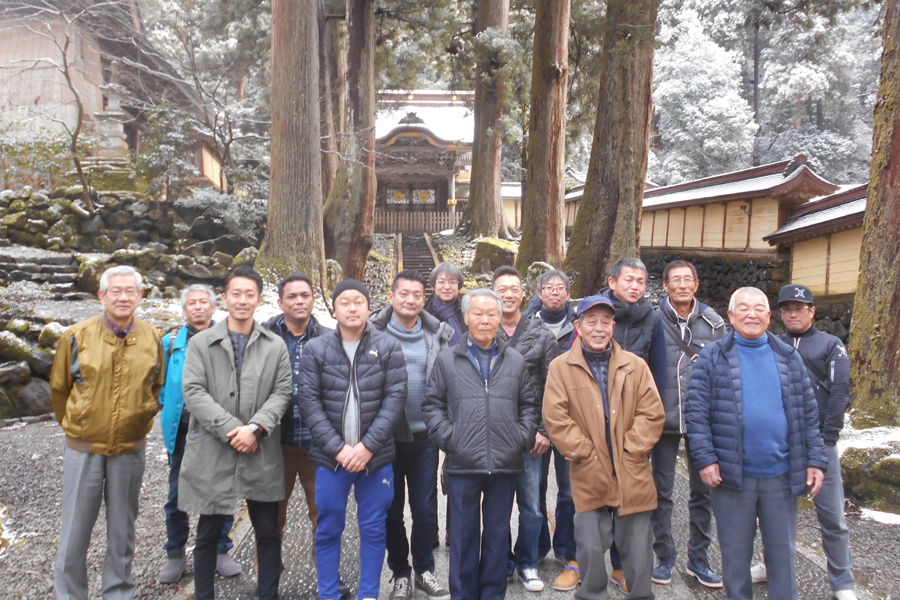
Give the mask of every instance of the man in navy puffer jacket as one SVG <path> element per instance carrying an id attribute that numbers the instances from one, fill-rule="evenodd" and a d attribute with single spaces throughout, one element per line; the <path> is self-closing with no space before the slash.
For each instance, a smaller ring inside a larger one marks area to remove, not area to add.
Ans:
<path id="1" fill-rule="evenodd" d="M 822 437 L 819 430 L 817 404 L 802 358 L 795 350 L 767 332 L 771 314 L 767 297 L 757 288 L 747 287 L 738 289 L 731 297 L 728 316 L 735 331 L 720 341 L 706 347 L 695 364 L 686 401 L 686 422 L 692 456 L 704 482 L 712 488 L 711 498 L 721 548 L 726 597 L 735 600 L 752 600 L 751 563 L 757 519 L 760 525 L 768 574 L 770 600 L 798 600 L 798 590 L 794 566 L 794 550 L 797 521 L 797 498 L 808 491 L 814 497 L 821 488 L 827 463 Z"/>

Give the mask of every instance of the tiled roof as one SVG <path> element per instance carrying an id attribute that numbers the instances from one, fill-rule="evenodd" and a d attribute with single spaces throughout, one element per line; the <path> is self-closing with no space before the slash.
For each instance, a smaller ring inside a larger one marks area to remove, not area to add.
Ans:
<path id="1" fill-rule="evenodd" d="M 796 210 L 794 214 L 783 227 L 764 237 L 772 246 L 786 241 L 817 234 L 824 229 L 828 230 L 830 226 L 853 225 L 862 220 L 866 207 L 866 184 L 862 184 L 805 204 Z"/>

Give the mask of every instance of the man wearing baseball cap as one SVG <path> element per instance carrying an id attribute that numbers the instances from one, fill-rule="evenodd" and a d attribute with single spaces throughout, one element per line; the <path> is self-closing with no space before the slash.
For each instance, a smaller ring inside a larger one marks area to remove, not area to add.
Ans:
<path id="1" fill-rule="evenodd" d="M 575 599 L 584 600 L 606 597 L 608 582 L 604 556 L 614 541 L 619 549 L 630 600 L 652 599 L 651 578 L 653 563 L 651 524 L 651 513 L 657 506 L 657 497 L 649 462 L 649 453 L 662 434 L 665 412 L 651 372 L 646 362 L 621 347 L 613 338 L 616 308 L 608 297 L 596 295 L 581 300 L 577 308 L 575 325 L 578 337 L 572 348 L 551 363 L 544 394 L 543 417 L 551 441 L 570 462 L 570 476 L 576 513 L 574 519 L 577 560 L 582 576 L 582 586 L 575 591 Z"/>
<path id="2" fill-rule="evenodd" d="M 849 533 L 844 515 L 844 495 L 839 458 L 836 443 L 844 423 L 844 415 L 849 403 L 848 396 L 850 369 L 847 351 L 840 339 L 817 329 L 814 324 L 816 312 L 813 295 L 808 287 L 797 284 L 788 284 L 781 289 L 778 300 L 781 316 L 787 332 L 778 337 L 798 350 L 804 362 L 817 399 L 820 430 L 824 441 L 828 464 L 822 489 L 813 499 L 821 529 L 823 547 L 827 561 L 827 574 L 836 600 L 856 600 L 855 585 L 850 552 Z M 759 563 L 751 569 L 754 584 L 768 581 L 765 563 Z"/>
<path id="3" fill-rule="evenodd" d="M 309 341 L 303 352 L 299 367 L 299 400 L 302 416 L 312 435 L 311 462 L 316 465 L 315 496 L 318 518 L 315 540 L 315 552 L 319 599 L 338 599 L 341 539 L 345 524 L 346 505 L 351 486 L 355 489 L 360 542 L 360 576 L 358 599 L 378 598 L 386 545 L 386 517 L 394 496 L 392 463 L 395 457 L 394 430 L 404 415 L 407 381 L 406 362 L 399 341 L 367 325 L 369 313 L 369 291 L 361 282 L 348 278 L 336 286 L 332 295 L 336 330 Z"/>

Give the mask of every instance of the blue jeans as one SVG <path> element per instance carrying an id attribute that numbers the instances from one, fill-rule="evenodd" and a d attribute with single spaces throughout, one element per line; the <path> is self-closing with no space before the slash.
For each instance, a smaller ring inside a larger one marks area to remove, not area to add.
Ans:
<path id="1" fill-rule="evenodd" d="M 450 524 L 450 562 L 449 585 L 452 600 L 503 600 L 506 593 L 506 566 L 508 558 L 511 512 L 517 479 L 517 475 L 457 475 L 447 474 L 448 501 L 452 518 Z"/>
<path id="2" fill-rule="evenodd" d="M 430 441 L 426 432 L 415 434 L 413 442 L 396 442 L 396 457 L 393 464 L 394 482 L 394 496 L 386 520 L 388 565 L 395 577 L 410 577 L 409 553 L 412 553 L 412 566 L 416 573 L 434 572 L 435 566 L 433 546 L 437 529 L 437 473 L 439 457 L 437 449 Z M 412 517 L 411 535 L 408 539 L 404 521 L 405 493 L 407 486 Z"/>
<path id="3" fill-rule="evenodd" d="M 569 465 L 564 456 L 554 446 L 550 450 L 542 455 L 542 473 L 540 491 L 540 510 L 543 520 L 539 545 L 539 554 L 544 555 L 550 552 L 550 542 L 549 529 L 546 518 L 547 510 L 546 502 L 547 482 L 551 457 L 551 452 L 555 468 L 558 492 L 555 514 L 556 526 L 552 541 L 552 548 L 557 555 L 564 557 L 567 562 L 576 560 L 576 545 L 574 537 L 574 519 L 575 511 L 569 476 Z"/>
<path id="4" fill-rule="evenodd" d="M 180 425 L 177 431 L 174 452 L 170 455 L 169 490 L 168 499 L 164 506 L 164 510 L 166 517 L 167 541 L 164 548 L 169 556 L 182 555 L 188 539 L 190 529 L 188 514 L 177 509 L 178 495 L 178 480 L 185 447 L 187 428 Z M 229 536 L 234 522 L 234 515 L 229 515 L 225 519 L 218 542 L 217 549 L 218 554 L 228 553 L 234 545 Z"/>
<path id="5" fill-rule="evenodd" d="M 517 477 L 516 495 L 519 511 L 519 520 L 518 535 L 514 549 L 507 566 L 507 572 L 512 572 L 514 567 L 521 571 L 527 568 L 536 568 L 538 561 L 538 543 L 544 516 L 540 509 L 540 485 L 542 469 L 542 455 L 532 457 L 529 452 L 525 452 L 523 456 L 525 471 Z"/>
<path id="6" fill-rule="evenodd" d="M 388 509 L 394 497 L 393 475 L 392 466 L 388 464 L 368 474 L 364 471 L 352 474 L 340 466 L 336 472 L 319 466 L 316 472 L 316 505 L 319 512 L 315 541 L 315 558 L 318 577 L 318 594 L 321 599 L 338 599 L 339 571 L 342 534 L 345 526 L 347 500 L 352 485 L 357 505 L 357 516 L 360 539 L 360 580 L 357 599 L 378 598 L 386 544 L 386 521 Z"/>

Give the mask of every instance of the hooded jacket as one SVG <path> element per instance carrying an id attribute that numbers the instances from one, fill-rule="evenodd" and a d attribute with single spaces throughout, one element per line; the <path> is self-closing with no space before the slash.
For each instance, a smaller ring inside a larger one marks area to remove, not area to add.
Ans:
<path id="1" fill-rule="evenodd" d="M 735 334 L 733 330 L 723 339 L 705 348 L 695 363 L 685 405 L 687 431 L 690 441 L 690 448 L 696 468 L 699 470 L 718 462 L 724 486 L 741 490 L 743 481 L 743 411 L 740 362 L 735 344 Z M 773 334 L 767 333 L 769 343 L 772 347 L 781 385 L 783 402 L 788 424 L 789 474 L 791 493 L 796 498 L 806 493 L 806 469 L 813 466 L 825 471 L 827 466 L 814 391 L 801 357 L 793 348 L 785 344 Z"/>
<path id="2" fill-rule="evenodd" d="M 425 336 L 424 336 L 428 351 L 426 374 L 426 383 L 430 375 L 439 352 L 448 346 L 449 342 L 453 335 L 452 326 L 445 322 L 440 321 L 429 313 L 423 310 L 419 316 Z M 392 305 L 388 305 L 370 317 L 369 321 L 371 325 L 381 332 L 386 332 L 387 327 L 393 315 L 393 309 Z M 407 416 L 398 423 L 395 433 L 395 441 L 402 442 L 412 442 L 414 439 Z"/>
<path id="3" fill-rule="evenodd" d="M 724 321 L 715 311 L 708 306 L 695 300 L 693 310 L 686 321 L 682 339 L 693 352 L 692 356 L 687 356 L 668 329 L 664 326 L 666 354 L 665 382 L 663 388 L 662 399 L 666 414 L 664 433 L 685 434 L 684 411 L 684 403 L 687 393 L 694 364 L 691 358 L 696 356 L 708 345 L 723 338 L 727 333 Z M 678 316 L 666 296 L 660 303 L 658 308 L 662 319 L 666 320 L 676 332 L 682 333 Z"/>
<path id="4" fill-rule="evenodd" d="M 345 352 L 339 328 L 308 343 L 304 350 L 299 369 L 299 393 L 301 414 L 312 434 L 313 442 L 309 457 L 313 463 L 334 471 L 340 467 L 335 457 L 344 447 L 343 418 L 350 386 L 354 387 L 358 401 L 360 441 L 373 455 L 366 467 L 368 473 L 394 461 L 395 456 L 394 430 L 403 418 L 406 396 L 407 373 L 405 359 L 399 341 L 367 325 L 357 348 L 355 358 L 356 369 L 351 368 L 351 358 Z"/>
<path id="5" fill-rule="evenodd" d="M 497 474 L 518 474 L 524 471 L 523 453 L 533 447 L 538 417 L 534 393 L 525 359 L 504 340 L 496 338 L 497 355 L 492 360 L 488 382 L 484 380 L 474 358 L 470 357 L 469 346 L 474 343 L 466 334 L 458 345 L 441 351 L 429 379 L 423 409 L 430 440 L 445 453 L 444 472 L 450 475 Z"/>
<path id="6" fill-rule="evenodd" d="M 624 351 L 618 343 L 611 341 L 612 347 L 608 366 L 610 421 L 611 440 L 607 441 L 601 388 L 583 354 L 582 343 L 575 343 L 571 349 L 554 360 L 550 366 L 545 393 L 543 411 L 544 421 L 552 443 L 570 462 L 570 479 L 576 512 L 585 512 L 606 507 L 617 508 L 620 516 L 650 511 L 657 508 L 657 496 L 649 461 L 649 453 L 661 436 L 665 416 L 664 410 L 647 364 L 632 353 Z M 612 457 L 607 449 L 612 446 Z"/>

